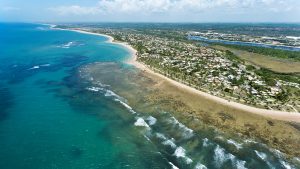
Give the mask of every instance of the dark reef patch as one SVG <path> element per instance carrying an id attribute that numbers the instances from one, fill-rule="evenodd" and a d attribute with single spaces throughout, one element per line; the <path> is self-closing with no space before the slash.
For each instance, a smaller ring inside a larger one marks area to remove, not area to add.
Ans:
<path id="1" fill-rule="evenodd" d="M 1 121 L 7 118 L 8 116 L 8 110 L 13 104 L 13 97 L 8 88 L 3 86 L 0 83 L 0 121 Z"/>
<path id="2" fill-rule="evenodd" d="M 60 66 L 67 67 L 73 67 L 78 65 L 78 64 L 88 60 L 89 58 L 89 57 L 81 55 L 74 53 L 70 53 L 66 54 L 62 57 L 58 58 L 58 64 L 59 62 Z"/>
<path id="3" fill-rule="evenodd" d="M 38 71 L 33 69 L 32 70 L 28 70 L 31 68 L 31 65 L 26 65 L 22 64 L 24 65 L 13 65 L 9 68 L 6 69 L 6 76 L 4 78 L 5 80 L 6 78 L 9 84 L 14 84 L 19 83 L 23 81 L 27 78 L 33 75 Z M 32 66 L 33 68 L 33 65 Z"/>
<path id="4" fill-rule="evenodd" d="M 50 63 L 45 60 L 43 61 L 34 61 L 30 63 L 24 64 L 14 63 L 13 61 L 9 60 L 4 60 L 5 64 L 0 64 L 1 68 L 0 69 L 0 78 L 4 80 L 7 80 L 8 83 L 13 84 L 19 83 L 23 81 L 27 78 L 32 76 L 40 72 L 54 72 L 62 69 L 63 68 L 74 68 L 83 64 L 87 61 L 88 61 L 89 57 L 81 55 L 74 53 L 68 53 L 56 58 L 54 61 Z"/>
<path id="5" fill-rule="evenodd" d="M 80 158 L 83 154 L 83 150 L 80 148 L 76 146 L 72 146 L 70 150 L 70 154 L 71 158 L 75 159 Z"/>

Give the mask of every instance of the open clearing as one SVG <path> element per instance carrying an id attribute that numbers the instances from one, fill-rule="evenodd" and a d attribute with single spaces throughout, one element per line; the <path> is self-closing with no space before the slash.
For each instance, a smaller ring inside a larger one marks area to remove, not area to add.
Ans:
<path id="1" fill-rule="evenodd" d="M 273 57 L 260 54 L 253 53 L 246 51 L 235 49 L 230 48 L 221 46 L 219 45 L 215 45 L 217 46 L 212 46 L 213 48 L 221 50 L 228 50 L 232 52 L 239 57 L 245 60 L 245 61 L 258 66 L 261 67 L 269 69 L 275 72 L 286 73 L 300 73 L 300 62 L 288 60 L 285 60 Z"/>

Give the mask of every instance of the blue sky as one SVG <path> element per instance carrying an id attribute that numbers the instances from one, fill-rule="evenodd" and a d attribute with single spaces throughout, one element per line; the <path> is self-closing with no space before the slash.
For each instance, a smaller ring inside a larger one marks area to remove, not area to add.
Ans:
<path id="1" fill-rule="evenodd" d="M 33 0 L 0 0 L 0 21 L 9 21 L 13 22 L 17 21 L 34 22 L 300 22 L 300 0 L 53 0 L 49 1 Z"/>

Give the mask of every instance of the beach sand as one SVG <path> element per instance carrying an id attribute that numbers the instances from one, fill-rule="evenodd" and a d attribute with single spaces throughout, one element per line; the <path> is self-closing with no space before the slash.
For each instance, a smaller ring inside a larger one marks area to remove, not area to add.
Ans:
<path id="1" fill-rule="evenodd" d="M 90 72 L 95 80 L 97 76 L 104 81 L 102 73 L 106 74 L 103 76 L 115 76 L 116 84 L 111 86 L 115 92 L 126 99 L 131 107 L 138 112 L 150 112 L 157 113 L 158 109 L 172 113 L 177 119 L 195 131 L 201 131 L 204 124 L 208 126 L 212 126 L 230 137 L 240 137 L 243 139 L 253 139 L 258 140 L 263 143 L 286 154 L 288 158 L 299 157 L 300 141 L 300 114 L 296 113 L 284 112 L 261 109 L 226 100 L 197 90 L 193 88 L 173 80 L 153 71 L 145 65 L 137 61 L 136 50 L 126 43 L 113 42 L 113 38 L 106 35 L 108 41 L 121 45 L 129 50 L 131 55 L 125 62 L 136 67 L 137 74 L 133 75 L 123 70 L 120 72 L 115 72 L 109 68 L 101 69 L 103 63 L 95 63 L 89 66 Z M 131 87 L 120 87 L 120 82 L 124 83 L 124 78 Z M 89 32 L 75 30 L 78 32 L 87 33 Z M 101 35 L 96 33 L 95 35 Z"/>
<path id="2" fill-rule="evenodd" d="M 295 113 L 272 110 L 263 109 L 250 106 L 239 103 L 232 101 L 227 100 L 210 94 L 203 92 L 191 87 L 176 81 L 160 74 L 155 72 L 148 67 L 144 64 L 137 61 L 136 51 L 131 47 L 127 47 L 132 51 L 133 55 L 132 59 L 130 59 L 127 63 L 131 64 L 147 73 L 158 77 L 166 81 L 166 83 L 169 83 L 177 88 L 183 92 L 192 94 L 197 95 L 200 97 L 210 100 L 218 104 L 219 104 L 249 113 L 252 113 L 263 116 L 278 120 L 286 121 L 299 122 L 300 124 L 300 113 L 294 112 Z"/>
<path id="3" fill-rule="evenodd" d="M 231 101 L 206 93 L 176 81 L 160 74 L 155 72 L 148 67 L 142 63 L 137 61 L 137 54 L 136 56 L 137 51 L 133 47 L 128 44 L 124 42 L 115 42 L 113 37 L 104 34 L 88 32 L 88 30 L 80 29 L 66 29 L 73 31 L 81 33 L 89 34 L 93 35 L 102 36 L 108 38 L 108 42 L 120 45 L 128 49 L 132 56 L 125 62 L 130 64 L 143 71 L 144 73 L 161 79 L 163 83 L 167 83 L 178 89 L 178 92 L 182 92 L 188 94 L 190 94 L 202 99 L 203 98 L 208 100 L 214 103 L 218 104 L 247 113 L 251 113 L 273 119 L 291 122 L 295 122 L 300 123 L 300 113 L 294 112 L 295 113 L 272 110 L 263 109 L 254 107 Z"/>

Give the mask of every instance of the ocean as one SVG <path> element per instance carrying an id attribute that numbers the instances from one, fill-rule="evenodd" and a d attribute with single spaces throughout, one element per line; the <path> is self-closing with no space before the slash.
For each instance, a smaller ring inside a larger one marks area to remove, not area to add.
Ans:
<path id="1" fill-rule="evenodd" d="M 139 90 L 130 77 L 134 76 L 139 71 L 123 62 L 130 57 L 130 52 L 122 46 L 108 42 L 106 37 L 84 34 L 72 31 L 62 30 L 55 30 L 46 25 L 19 23 L 0 23 L 0 169 L 116 169 L 123 168 L 138 169 L 147 168 L 151 169 L 172 168 L 195 168 L 199 169 L 210 168 L 295 168 L 300 167 L 284 158 L 280 152 L 272 149 L 261 143 L 253 140 L 240 140 L 236 138 L 227 138 L 213 128 L 205 128 L 200 132 L 196 132 L 184 125 L 170 112 L 160 110 L 156 105 L 148 105 L 144 112 L 139 112 L 129 105 L 126 98 L 122 97 L 122 92 L 127 91 Z M 96 70 L 98 76 L 93 76 Z M 150 106 L 155 111 L 150 111 Z M 146 104 L 143 100 L 141 104 Z"/>

